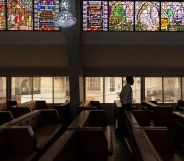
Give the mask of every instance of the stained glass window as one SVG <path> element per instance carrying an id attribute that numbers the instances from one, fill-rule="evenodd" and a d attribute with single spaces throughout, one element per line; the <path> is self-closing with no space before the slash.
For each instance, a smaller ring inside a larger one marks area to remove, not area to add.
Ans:
<path id="1" fill-rule="evenodd" d="M 59 0 L 34 0 L 34 29 L 37 30 L 59 30 L 59 27 L 56 26 L 55 19 L 56 18 L 58 13 L 59 13 Z"/>
<path id="2" fill-rule="evenodd" d="M 112 31 L 133 31 L 133 27 L 134 11 L 134 3 L 131 1 L 110 1 L 109 4 L 109 30 Z"/>
<path id="3" fill-rule="evenodd" d="M 164 31 L 184 31 L 184 2 L 162 2 L 161 5 L 161 30 Z"/>
<path id="4" fill-rule="evenodd" d="M 4 0 L 0 0 L 0 30 L 5 30 L 6 28 L 6 24 L 5 11 L 5 1 Z"/>
<path id="5" fill-rule="evenodd" d="M 108 27 L 108 2 L 106 1 L 83 1 L 83 30 L 86 31 L 107 31 Z"/>
<path id="6" fill-rule="evenodd" d="M 155 1 L 150 2 L 142 1 L 136 1 L 135 4 L 135 30 L 138 31 L 158 31 L 160 30 L 159 26 L 160 22 L 159 18 L 160 8 L 160 3 L 158 2 L 153 2 Z"/>
<path id="7" fill-rule="evenodd" d="M 32 21 L 33 13 L 32 4 L 32 0 L 8 0 L 7 3 L 7 18 L 8 16 L 7 22 L 8 26 L 8 30 L 32 30 L 33 28 L 33 19 Z"/>

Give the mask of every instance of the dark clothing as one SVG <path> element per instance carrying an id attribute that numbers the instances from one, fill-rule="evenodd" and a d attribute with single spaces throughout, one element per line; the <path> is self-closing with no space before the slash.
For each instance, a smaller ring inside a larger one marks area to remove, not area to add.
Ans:
<path id="1" fill-rule="evenodd" d="M 122 104 L 123 109 L 128 110 L 130 110 L 131 112 L 132 108 L 132 104 L 130 103 L 126 103 L 128 104 Z"/>
<path id="2" fill-rule="evenodd" d="M 118 111 L 118 130 L 117 132 L 120 138 L 122 138 L 126 136 L 127 130 L 126 120 L 125 111 L 131 111 L 132 109 L 132 104 L 130 103 L 126 103 L 128 104 L 122 104 L 122 108 Z"/>

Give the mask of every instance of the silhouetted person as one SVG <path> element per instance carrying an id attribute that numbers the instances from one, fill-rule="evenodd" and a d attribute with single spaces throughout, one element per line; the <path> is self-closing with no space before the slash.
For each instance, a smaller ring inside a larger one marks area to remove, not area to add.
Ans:
<path id="1" fill-rule="evenodd" d="M 125 87 L 124 85 L 120 94 L 120 99 L 122 103 L 122 107 L 123 108 L 119 109 L 118 114 L 118 128 L 116 132 L 116 133 L 120 138 L 121 139 L 126 136 L 126 130 L 127 132 L 126 125 L 127 127 L 126 122 L 125 110 L 123 109 L 130 110 L 132 109 L 132 100 L 133 96 L 132 93 L 132 89 L 131 85 L 135 84 L 134 83 L 134 80 L 132 76 L 127 76 L 126 79 L 126 83 Z"/>
<path id="2" fill-rule="evenodd" d="M 181 111 L 182 110 L 183 112 L 184 108 L 184 101 L 180 100 L 179 99 L 176 105 L 176 109 L 177 111 Z"/>
<path id="3" fill-rule="evenodd" d="M 124 85 L 120 94 L 120 99 L 122 103 L 122 106 L 126 109 L 131 110 L 132 106 L 132 103 L 133 97 L 131 84 L 132 85 L 134 84 L 134 80 L 133 76 L 127 76 L 126 79 L 126 83 L 125 87 Z"/>
<path id="4" fill-rule="evenodd" d="M 24 79 L 21 84 L 21 94 L 29 94 L 29 89 L 27 84 L 28 80 L 29 79 Z"/>

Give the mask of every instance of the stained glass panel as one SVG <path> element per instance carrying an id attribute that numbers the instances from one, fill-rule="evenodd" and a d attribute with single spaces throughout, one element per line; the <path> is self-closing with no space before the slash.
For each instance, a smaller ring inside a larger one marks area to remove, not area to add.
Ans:
<path id="1" fill-rule="evenodd" d="M 136 1 L 135 4 L 135 30 L 138 31 L 158 31 L 160 30 L 159 26 L 160 22 L 159 18 L 160 8 L 160 4 L 159 2 L 151 1 L 153 2 L 141 1 Z"/>
<path id="2" fill-rule="evenodd" d="M 184 2 L 162 2 L 161 5 L 161 30 L 164 31 L 184 31 Z"/>
<path id="3" fill-rule="evenodd" d="M 34 3 L 34 29 L 37 30 L 59 30 L 59 27 L 56 26 L 55 19 L 56 18 L 58 13 L 59 13 L 59 0 L 35 0 Z"/>
<path id="4" fill-rule="evenodd" d="M 32 30 L 33 28 L 33 17 L 32 0 L 8 0 L 7 3 L 7 15 L 8 19 L 7 20 L 8 26 L 8 30 Z"/>
<path id="5" fill-rule="evenodd" d="M 5 11 L 5 1 L 4 0 L 0 0 L 0 30 L 5 30 L 6 28 L 6 24 Z"/>
<path id="6" fill-rule="evenodd" d="M 83 30 L 86 31 L 107 31 L 108 27 L 108 2 L 106 1 L 83 1 Z"/>
<path id="7" fill-rule="evenodd" d="M 131 1 L 110 1 L 109 4 L 109 30 L 112 31 L 133 31 L 133 22 L 134 16 L 133 18 L 134 10 L 134 3 Z"/>

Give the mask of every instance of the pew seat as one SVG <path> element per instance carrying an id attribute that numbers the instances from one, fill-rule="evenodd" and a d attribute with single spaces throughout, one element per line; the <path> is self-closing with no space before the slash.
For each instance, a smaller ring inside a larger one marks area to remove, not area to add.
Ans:
<path id="1" fill-rule="evenodd" d="M 107 142 L 104 132 L 103 128 L 82 128 L 84 129 L 68 130 L 66 131 L 44 154 L 39 160 L 40 161 L 107 161 L 108 157 Z"/>
<path id="2" fill-rule="evenodd" d="M 32 131 L 31 127 L 19 127 L 13 126 L 15 127 L 1 127 L 0 130 L 0 160 L 3 161 L 32 161 L 35 157 L 37 153 L 36 150 L 36 141 L 34 136 L 34 132 Z"/>
<path id="3" fill-rule="evenodd" d="M 70 130 L 84 128 L 101 127 L 103 127 L 103 129 L 105 133 L 106 138 L 108 142 L 108 154 L 111 155 L 112 155 L 113 151 L 112 131 L 112 130 L 108 124 L 107 118 L 105 113 L 104 110 L 85 110 L 81 112 L 73 122 L 69 125 L 68 129 Z"/>
<path id="4" fill-rule="evenodd" d="M 7 122 L 14 119 L 13 118 L 13 117 L 10 111 L 0 111 L 0 124 L 6 123 Z"/>
<path id="5" fill-rule="evenodd" d="M 52 109 L 48 110 L 36 110 L 24 115 L 6 123 L 2 125 L 10 127 L 17 126 L 26 126 L 31 127 L 32 131 L 33 130 L 35 138 L 36 138 L 36 144 L 37 150 L 41 150 L 45 148 L 47 146 L 51 144 L 54 140 L 56 135 L 62 131 L 62 124 L 60 123 L 58 114 L 56 110 Z"/>
<path id="6" fill-rule="evenodd" d="M 161 156 L 163 160 L 164 161 L 184 161 L 184 156 L 181 156 L 181 155 L 178 151 L 174 149 L 174 147 L 172 143 L 172 138 L 170 133 L 168 129 L 169 128 L 163 127 L 145 127 L 144 130 L 155 147 L 157 151 L 158 151 Z"/>

